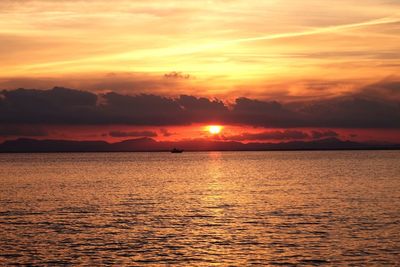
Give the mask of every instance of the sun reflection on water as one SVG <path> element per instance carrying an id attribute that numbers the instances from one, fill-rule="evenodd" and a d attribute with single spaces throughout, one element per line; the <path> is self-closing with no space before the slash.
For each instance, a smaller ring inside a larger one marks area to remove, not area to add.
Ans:
<path id="1" fill-rule="evenodd" d="M 397 220 L 400 211 L 396 201 L 399 197 L 400 182 L 398 175 L 400 168 L 398 152 L 375 152 L 367 154 L 358 152 L 207 152 L 203 153 L 184 153 L 178 157 L 171 157 L 169 153 L 65 154 L 37 155 L 0 155 L 0 265 L 161 265 L 182 266 L 315 265 L 342 266 L 349 262 L 359 265 L 367 261 L 377 265 L 396 265 L 400 231 Z"/>

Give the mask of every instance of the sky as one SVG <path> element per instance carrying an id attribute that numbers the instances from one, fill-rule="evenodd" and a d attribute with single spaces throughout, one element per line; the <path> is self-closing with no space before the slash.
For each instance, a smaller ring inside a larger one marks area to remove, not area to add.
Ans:
<path id="1" fill-rule="evenodd" d="M 132 138 L 147 137 L 163 140 L 176 140 L 199 138 L 246 142 L 253 141 L 277 142 L 295 140 L 309 140 L 334 137 L 347 140 L 391 142 L 400 142 L 400 0 L 306 0 L 302 1 L 286 0 L 208 0 L 163 1 L 47 0 L 1 0 L 0 6 L 0 140 L 14 139 L 19 137 L 72 139 L 77 140 L 99 139 L 113 141 Z M 208 125 L 222 125 L 220 134 L 210 133 Z"/>

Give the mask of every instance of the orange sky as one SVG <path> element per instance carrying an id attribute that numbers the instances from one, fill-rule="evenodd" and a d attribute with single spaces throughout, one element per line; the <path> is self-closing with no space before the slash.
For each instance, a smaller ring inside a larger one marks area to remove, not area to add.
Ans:
<path id="1" fill-rule="evenodd" d="M 400 2 L 385 0 L 300 0 L 212 0 L 204 1 L 194 0 L 174 1 L 162 0 L 140 1 L 116 0 L 112 1 L 100 0 L 25 0 L 21 1 L 1 0 L 0 5 L 0 89 L 12 90 L 21 87 L 25 88 L 46 89 L 59 86 L 99 93 L 110 92 L 132 95 L 147 93 L 173 97 L 183 94 L 221 99 L 229 106 L 239 97 L 287 102 L 312 101 L 358 93 L 368 85 L 383 81 L 398 81 L 400 65 Z M 104 134 L 94 127 L 82 134 L 81 130 L 66 131 L 64 138 L 74 138 L 105 137 L 112 129 L 102 126 Z M 182 138 L 193 135 L 197 128 L 207 125 L 196 125 L 189 127 L 168 127 L 173 132 L 178 130 Z M 224 132 L 237 128 L 238 133 L 261 132 L 265 130 L 239 125 L 231 125 Z M 352 130 L 334 129 L 351 139 Z M 381 133 L 371 136 L 364 133 L 363 141 L 386 135 Z M 393 132 L 387 131 L 385 141 L 395 139 Z M 161 126 L 152 128 L 162 140 Z M 62 137 L 61 131 L 50 127 L 56 137 Z"/>
<path id="2" fill-rule="evenodd" d="M 400 49 L 399 43 L 400 3 L 396 1 L 378 0 L 349 0 L 307 1 L 273 0 L 260 1 L 242 0 L 128 1 L 124 0 L 110 1 L 99 0 L 87 1 L 80 0 L 56 1 L 39 0 L 15 1 L 3 0 L 0 4 L 0 58 L 2 66 L 0 84 L 4 88 L 14 88 L 27 83 L 49 88 L 55 85 L 81 87 L 92 87 L 99 90 L 113 89 L 119 84 L 124 92 L 151 91 L 173 94 L 194 92 L 207 95 L 228 97 L 232 94 L 242 94 L 267 97 L 316 96 L 336 94 L 353 90 L 359 85 L 379 80 L 398 73 Z M 178 71 L 191 76 L 181 81 L 165 81 L 163 74 Z M 318 80 L 338 83 L 322 93 L 313 89 Z"/>

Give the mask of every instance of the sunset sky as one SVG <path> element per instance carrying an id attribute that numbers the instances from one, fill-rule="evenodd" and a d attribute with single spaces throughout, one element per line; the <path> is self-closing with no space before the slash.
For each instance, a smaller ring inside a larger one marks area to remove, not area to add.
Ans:
<path id="1" fill-rule="evenodd" d="M 253 141 L 275 142 L 297 140 L 309 140 L 334 137 L 346 140 L 392 142 L 400 142 L 400 0 L 306 0 L 302 1 L 288 0 L 208 0 L 163 1 L 47 0 L 1 0 L 0 5 L 0 141 L 20 137 L 115 141 L 149 136 L 158 140 L 177 140 L 199 138 L 246 142 Z M 210 124 L 224 126 L 219 133 L 209 131 Z"/>

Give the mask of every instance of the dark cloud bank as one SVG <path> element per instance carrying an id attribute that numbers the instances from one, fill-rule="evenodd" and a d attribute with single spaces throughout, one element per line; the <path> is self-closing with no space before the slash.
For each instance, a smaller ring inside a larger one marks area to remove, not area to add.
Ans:
<path id="1" fill-rule="evenodd" d="M 391 82 L 374 84 L 364 88 L 357 93 L 333 98 L 313 101 L 284 103 L 273 101 L 258 100 L 240 97 L 229 105 L 218 99 L 199 98 L 194 96 L 184 95 L 174 98 L 170 98 L 152 94 L 124 95 L 113 92 L 101 94 L 57 87 L 50 90 L 20 89 L 0 91 L 0 125 L 32 124 L 61 125 L 93 125 L 118 124 L 150 126 L 179 125 L 188 125 L 192 123 L 210 123 L 237 124 L 253 126 L 277 128 L 315 127 L 320 128 L 367 128 L 396 129 L 400 128 L 400 82 Z M 301 139 L 300 135 L 305 133 L 292 131 L 291 135 L 297 135 Z M 127 133 L 126 136 L 135 136 L 140 133 Z M 126 133 L 115 132 L 111 135 L 121 135 Z M 145 133 L 150 138 L 154 133 Z M 237 140 L 245 138 L 237 135 Z M 316 132 L 314 138 L 320 138 Z M 39 132 L 31 135 L 41 135 Z M 254 135 L 248 138 L 255 139 Z M 336 135 L 331 133 L 331 138 Z M 270 139 L 275 139 L 273 135 Z"/>

